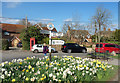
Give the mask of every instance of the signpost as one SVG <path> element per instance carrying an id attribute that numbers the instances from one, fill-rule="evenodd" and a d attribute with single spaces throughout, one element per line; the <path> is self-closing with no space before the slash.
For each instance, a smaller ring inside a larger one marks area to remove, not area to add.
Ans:
<path id="1" fill-rule="evenodd" d="M 62 40 L 52 40 L 52 45 L 63 45 L 64 43 L 64 41 Z"/>
<path id="2" fill-rule="evenodd" d="M 49 50 L 50 62 L 51 60 L 51 31 L 54 27 L 55 26 L 51 23 L 49 23 L 48 22 L 47 27 L 49 30 L 49 34 L 50 32 L 49 37 Z M 49 26 L 52 25 L 52 27 Z"/>
<path id="3" fill-rule="evenodd" d="M 51 33 L 51 36 L 55 37 L 56 36 L 63 36 L 63 33 Z"/>

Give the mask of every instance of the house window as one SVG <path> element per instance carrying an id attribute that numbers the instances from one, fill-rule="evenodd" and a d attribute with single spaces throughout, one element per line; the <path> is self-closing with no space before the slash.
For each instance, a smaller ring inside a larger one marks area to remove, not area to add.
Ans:
<path id="1" fill-rule="evenodd" d="M 4 35 L 9 35 L 9 33 L 8 32 L 4 32 Z"/>

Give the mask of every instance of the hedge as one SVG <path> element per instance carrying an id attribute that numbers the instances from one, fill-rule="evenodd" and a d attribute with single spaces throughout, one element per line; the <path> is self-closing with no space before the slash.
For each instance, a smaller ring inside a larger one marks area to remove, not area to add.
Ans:
<path id="1" fill-rule="evenodd" d="M 2 39 L 2 50 L 8 50 L 9 48 L 9 43 L 7 39 Z"/>

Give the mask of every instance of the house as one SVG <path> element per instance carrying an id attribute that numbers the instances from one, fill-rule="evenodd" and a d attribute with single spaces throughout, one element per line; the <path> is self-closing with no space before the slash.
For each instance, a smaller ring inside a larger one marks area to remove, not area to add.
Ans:
<path id="1" fill-rule="evenodd" d="M 114 31 L 111 31 L 111 30 L 109 27 L 107 31 L 105 27 L 104 26 L 103 31 L 100 31 L 100 34 L 102 38 L 103 36 L 109 38 L 112 36 Z"/>
<path id="2" fill-rule="evenodd" d="M 7 39 L 9 41 L 9 45 L 13 47 L 16 47 L 17 45 L 21 40 L 19 37 L 20 36 L 20 32 L 26 27 L 23 25 L 13 24 L 1 23 L 0 25 L 2 26 L 0 28 L 2 28 L 2 38 Z"/>
<path id="3" fill-rule="evenodd" d="M 47 26 L 42 27 L 40 24 L 37 24 L 34 26 L 40 29 L 40 33 L 48 36 L 49 38 L 49 28 L 48 30 Z M 51 30 L 51 33 L 56 34 L 56 33 L 60 34 L 64 34 L 60 32 L 57 32 L 56 28 L 53 28 L 53 30 Z M 52 36 L 52 38 L 59 38 L 59 36 Z"/>
<path id="4" fill-rule="evenodd" d="M 2 30 L 2 38 L 7 39 L 9 42 L 10 46 L 15 47 L 16 47 L 19 42 L 21 41 L 20 37 L 20 33 L 26 26 L 25 25 L 13 24 L 1 23 L 0 25 L 2 26 L 0 27 Z M 47 27 L 39 27 L 41 33 L 42 34 L 49 36 L 49 31 Z M 52 31 L 52 32 L 57 33 L 57 31 L 55 27 Z M 36 23 L 37 27 L 36 25 L 37 28 L 38 26 Z"/>
<path id="5" fill-rule="evenodd" d="M 80 30 L 70 29 L 70 26 L 68 26 L 67 35 L 70 39 L 71 38 L 72 41 L 77 43 L 84 42 L 92 42 L 91 36 L 87 30 Z"/>

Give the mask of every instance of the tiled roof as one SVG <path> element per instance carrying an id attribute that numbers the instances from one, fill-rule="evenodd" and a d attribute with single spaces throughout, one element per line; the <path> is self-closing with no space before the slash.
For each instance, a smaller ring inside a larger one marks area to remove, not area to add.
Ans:
<path id="1" fill-rule="evenodd" d="M 33 25 L 39 27 L 37 28 L 42 28 L 42 30 L 50 30 L 46 27 L 47 26 L 43 27 L 39 24 L 37 24 Z M 55 28 L 51 31 L 57 32 L 56 28 Z M 40 26 L 37 26 L 38 25 Z"/>
<path id="2" fill-rule="evenodd" d="M 42 27 L 43 30 L 50 30 L 46 27 Z M 56 28 L 55 28 L 51 31 L 57 32 Z"/>
<path id="3" fill-rule="evenodd" d="M 2 23 L 1 22 L 2 27 L 1 25 L 0 29 L 1 27 L 3 31 L 12 32 L 21 32 L 25 27 L 25 25 L 12 24 Z"/>

